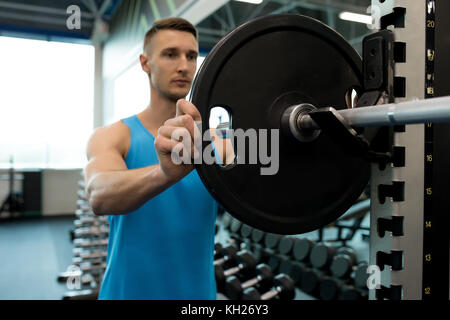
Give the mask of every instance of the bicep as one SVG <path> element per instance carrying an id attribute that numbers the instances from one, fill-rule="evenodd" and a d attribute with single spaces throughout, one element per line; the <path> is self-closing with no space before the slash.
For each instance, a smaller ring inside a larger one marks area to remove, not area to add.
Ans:
<path id="1" fill-rule="evenodd" d="M 94 133 L 88 142 L 87 153 L 88 162 L 85 168 L 85 178 L 87 183 L 94 176 L 99 173 L 111 171 L 127 170 L 127 167 L 120 149 L 117 145 L 114 138 L 109 135 L 108 132 L 99 131 Z"/>

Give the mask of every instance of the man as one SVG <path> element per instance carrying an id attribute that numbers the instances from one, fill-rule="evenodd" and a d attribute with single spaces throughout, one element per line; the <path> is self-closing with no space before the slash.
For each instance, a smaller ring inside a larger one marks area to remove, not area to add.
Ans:
<path id="1" fill-rule="evenodd" d="M 157 20 L 145 36 L 143 54 L 139 55 L 142 70 L 147 73 L 150 81 L 151 99 L 147 108 L 138 114 L 96 130 L 89 140 L 87 150 L 88 163 L 85 169 L 87 193 L 91 207 L 96 215 L 108 215 L 110 224 L 107 266 L 98 299 L 216 299 L 216 288 L 213 265 L 214 233 L 216 214 L 216 203 L 205 188 L 192 164 L 173 164 L 170 152 L 181 142 L 170 139 L 175 131 L 187 132 L 194 138 L 194 121 L 200 121 L 201 117 L 194 105 L 183 99 L 189 92 L 196 69 L 198 47 L 196 30 L 188 21 L 178 18 Z"/>

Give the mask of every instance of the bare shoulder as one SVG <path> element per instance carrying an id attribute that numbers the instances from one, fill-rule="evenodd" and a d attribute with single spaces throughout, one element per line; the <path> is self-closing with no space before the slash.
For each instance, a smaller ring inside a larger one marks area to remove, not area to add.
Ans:
<path id="1" fill-rule="evenodd" d="M 130 131 L 128 127 L 120 120 L 111 124 L 95 129 L 88 141 L 87 152 L 88 158 L 100 152 L 109 151 L 113 150 L 119 152 L 124 158 L 128 151 L 130 143 Z"/>

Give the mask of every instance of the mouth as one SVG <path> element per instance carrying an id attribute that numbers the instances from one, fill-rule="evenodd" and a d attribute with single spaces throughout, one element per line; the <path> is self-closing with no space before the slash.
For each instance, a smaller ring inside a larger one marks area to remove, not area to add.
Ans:
<path id="1" fill-rule="evenodd" d="M 190 83 L 191 82 L 185 79 L 177 79 L 172 81 L 173 82 L 176 84 L 181 85 L 185 85 Z"/>

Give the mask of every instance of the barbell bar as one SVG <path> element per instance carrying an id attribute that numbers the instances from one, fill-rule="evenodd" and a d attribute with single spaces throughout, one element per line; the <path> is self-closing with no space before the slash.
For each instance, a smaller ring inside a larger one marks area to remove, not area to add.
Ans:
<path id="1" fill-rule="evenodd" d="M 440 97 L 428 99 L 418 100 L 395 103 L 374 106 L 337 110 L 330 107 L 324 109 L 337 113 L 350 127 L 370 127 L 391 126 L 426 123 L 435 123 L 450 122 L 450 97 Z M 300 114 L 295 121 L 296 125 L 299 130 L 316 130 L 320 129 L 308 113 L 304 114 Z"/>

